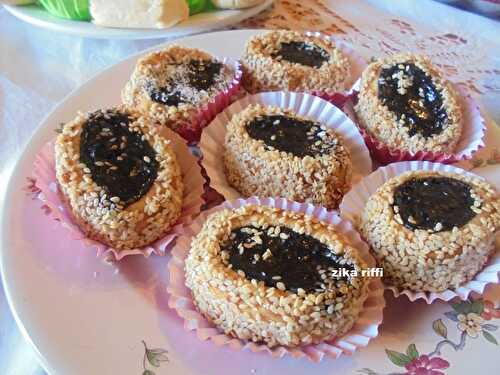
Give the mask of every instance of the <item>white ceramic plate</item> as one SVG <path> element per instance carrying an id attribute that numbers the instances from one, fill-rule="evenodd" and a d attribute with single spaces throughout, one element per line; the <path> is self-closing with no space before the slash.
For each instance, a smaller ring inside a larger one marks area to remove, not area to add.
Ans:
<path id="1" fill-rule="evenodd" d="M 23 189 L 30 174 L 35 154 L 45 142 L 54 137 L 54 130 L 59 123 L 71 119 L 77 110 L 90 110 L 118 103 L 120 91 L 132 70 L 137 56 L 128 59 L 100 73 L 66 98 L 41 124 L 20 158 L 8 183 L 6 197 L 1 211 L 0 236 L 2 277 L 8 300 L 20 329 L 35 348 L 45 369 L 52 375 L 153 375 L 193 374 L 206 375 L 250 375 L 359 374 L 361 369 L 368 368 L 373 374 L 404 373 L 405 369 L 390 362 L 384 350 L 388 348 L 402 353 L 413 342 L 421 354 L 430 353 L 442 339 L 432 329 L 432 322 L 440 318 L 447 327 L 449 340 L 456 343 L 460 336 L 455 323 L 442 314 L 454 310 L 447 304 L 410 303 L 406 298 L 393 299 L 389 296 L 380 335 L 366 348 L 350 357 L 344 356 L 338 360 L 326 358 L 319 364 L 290 358 L 274 359 L 267 355 L 248 352 L 236 352 L 227 347 L 223 348 L 199 340 L 194 333 L 183 330 L 183 321 L 167 305 L 166 283 L 168 276 L 166 267 L 169 257 L 129 257 L 114 266 L 107 265 L 95 257 L 95 252 L 69 237 L 68 232 L 43 215 L 38 202 L 33 200 Z M 468 338 L 462 351 L 455 351 L 448 345 L 443 346 L 441 357 L 450 363 L 448 374 L 471 374 L 481 368 L 481 374 L 497 373 L 498 347 L 481 336 L 476 339 Z M 244 43 L 255 31 L 229 31 L 191 37 L 176 41 L 187 46 L 203 48 L 211 53 L 235 58 L 241 54 Z M 149 348 L 166 350 L 149 352 L 151 363 L 145 357 L 143 340 Z M 499 326 L 500 320 L 492 319 L 488 323 Z M 487 297 L 498 302 L 498 290 L 495 296 Z M 144 367 L 155 372 L 144 372 Z M 490 332 L 499 338 L 498 332 Z M 169 362 L 159 361 L 168 358 Z"/>
<path id="2" fill-rule="evenodd" d="M 19 6 L 4 6 L 10 13 L 22 20 L 34 25 L 56 31 L 84 37 L 114 39 L 140 39 L 171 38 L 184 36 L 223 28 L 236 23 L 253 16 L 261 12 L 272 4 L 274 0 L 266 0 L 261 4 L 247 9 L 235 10 L 220 10 L 212 12 L 197 14 L 171 28 L 163 29 L 142 29 L 110 28 L 97 26 L 90 22 L 73 21 L 59 18 L 51 15 L 40 6 L 35 5 Z"/>

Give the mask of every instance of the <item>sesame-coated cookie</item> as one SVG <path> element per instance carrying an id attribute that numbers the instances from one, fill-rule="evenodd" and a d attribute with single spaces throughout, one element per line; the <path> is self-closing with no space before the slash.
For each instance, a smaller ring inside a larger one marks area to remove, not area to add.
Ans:
<path id="1" fill-rule="evenodd" d="M 148 119 L 128 109 L 119 107 L 107 110 L 100 110 L 92 113 L 80 114 L 73 120 L 64 125 L 56 140 L 55 147 L 56 177 L 64 198 L 71 210 L 75 220 L 88 237 L 106 244 L 118 250 L 132 249 L 147 245 L 159 238 L 170 229 L 180 216 L 183 192 L 183 183 L 180 168 L 170 141 L 159 135 Z"/>
<path id="2" fill-rule="evenodd" d="M 461 137 L 462 131 L 462 112 L 457 94 L 451 85 L 433 65 L 429 59 L 421 55 L 409 54 L 396 54 L 372 63 L 365 69 L 362 75 L 358 102 L 355 109 L 360 125 L 373 137 L 390 148 L 415 153 L 419 151 L 452 153 Z"/>
<path id="3" fill-rule="evenodd" d="M 186 284 L 191 290 L 195 304 L 202 314 L 226 333 L 241 339 L 265 343 L 269 346 L 283 345 L 291 347 L 319 342 L 343 335 L 351 328 L 359 315 L 368 292 L 369 278 L 361 277 L 361 269 L 367 268 L 356 248 L 352 247 L 346 238 L 331 227 L 311 217 L 264 206 L 246 206 L 233 210 L 226 209 L 210 214 L 199 233 L 193 238 L 185 266 Z M 343 276 L 333 274 L 339 267 L 357 273 L 357 275 Z"/>
<path id="4" fill-rule="evenodd" d="M 350 155 L 339 135 L 317 122 L 299 116 L 290 110 L 270 106 L 250 105 L 231 119 L 227 126 L 225 141 L 224 167 L 228 182 L 244 196 L 278 196 L 297 201 L 322 205 L 328 208 L 336 208 L 344 194 L 350 188 L 352 169 Z"/>
<path id="5" fill-rule="evenodd" d="M 172 45 L 162 50 L 148 54 L 139 60 L 131 77 L 122 92 L 122 99 L 123 103 L 152 118 L 157 122 L 183 134 L 189 131 L 198 131 L 190 128 L 196 125 L 192 121 L 199 109 L 214 99 L 217 95 L 230 87 L 235 76 L 234 68 L 217 60 L 209 54 L 198 49 L 188 48 L 177 45 Z"/>
<path id="6" fill-rule="evenodd" d="M 411 171 L 390 179 L 369 198 L 362 215 L 360 229 L 379 264 L 384 270 L 384 282 L 401 290 L 408 289 L 415 291 L 439 292 L 449 289 L 454 289 L 471 280 L 482 268 L 495 250 L 495 236 L 500 229 L 500 200 L 494 188 L 482 179 L 459 174 L 428 171 Z"/>
<path id="7" fill-rule="evenodd" d="M 243 84 L 246 90 L 251 93 L 255 93 L 263 91 L 293 91 L 310 92 L 314 91 L 329 92 L 337 92 L 347 90 L 346 83 L 349 79 L 351 67 L 349 61 L 335 45 L 333 41 L 322 37 L 310 36 L 298 32 L 281 30 L 275 30 L 251 38 L 247 43 L 242 59 L 242 63 L 244 71 Z"/>

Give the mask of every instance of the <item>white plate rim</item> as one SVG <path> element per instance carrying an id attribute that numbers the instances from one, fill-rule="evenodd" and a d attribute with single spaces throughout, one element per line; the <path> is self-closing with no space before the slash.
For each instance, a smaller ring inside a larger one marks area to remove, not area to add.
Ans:
<path id="1" fill-rule="evenodd" d="M 47 13 L 47 19 L 41 18 L 36 13 L 44 10 L 32 10 L 33 5 L 22 6 L 16 5 L 4 5 L 4 8 L 11 14 L 17 18 L 32 25 L 46 29 L 82 37 L 102 39 L 128 39 L 132 40 L 166 38 L 176 38 L 223 28 L 242 21 L 257 14 L 271 6 L 274 0 L 265 0 L 260 4 L 249 8 L 234 10 L 221 10 L 210 12 L 197 14 L 182 22 L 170 28 L 164 29 L 136 29 L 100 27 L 90 22 L 75 21 L 63 19 L 60 19 Z"/>

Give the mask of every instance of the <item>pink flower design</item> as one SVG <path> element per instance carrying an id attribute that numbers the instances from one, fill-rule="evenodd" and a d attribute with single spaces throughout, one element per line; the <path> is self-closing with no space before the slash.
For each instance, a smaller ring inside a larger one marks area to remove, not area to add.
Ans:
<path id="1" fill-rule="evenodd" d="M 413 360 L 404 367 L 408 370 L 404 375 L 445 375 L 443 372 L 435 370 L 445 369 L 449 367 L 449 362 L 441 358 L 437 357 L 429 358 L 429 355 L 421 355 L 421 356 Z"/>
<path id="2" fill-rule="evenodd" d="M 485 300 L 484 303 L 484 310 L 482 314 L 481 315 L 482 318 L 486 320 L 496 319 L 500 318 L 500 308 L 495 308 L 494 304 L 490 301 Z"/>

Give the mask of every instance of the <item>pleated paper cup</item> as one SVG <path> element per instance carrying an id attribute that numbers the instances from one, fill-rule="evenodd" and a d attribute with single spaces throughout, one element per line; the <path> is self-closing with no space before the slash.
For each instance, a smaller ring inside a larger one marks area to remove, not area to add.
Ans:
<path id="1" fill-rule="evenodd" d="M 378 188 L 391 178 L 410 171 L 435 171 L 449 173 L 454 173 L 482 179 L 482 177 L 453 166 L 425 161 L 411 161 L 394 163 L 378 169 L 357 184 L 345 195 L 343 200 L 340 205 L 340 210 L 341 216 L 355 223 L 359 223 L 364 208 L 370 196 L 374 194 Z M 410 290 L 401 290 L 393 286 L 386 286 L 386 288 L 392 291 L 396 297 L 402 295 L 406 295 L 410 301 L 415 301 L 419 299 L 423 299 L 429 304 L 437 300 L 449 301 L 456 297 L 465 300 L 474 292 L 482 295 L 488 284 L 496 284 L 500 282 L 500 253 L 497 248 L 496 253 L 492 255 L 487 263 L 481 271 L 470 281 L 462 285 L 456 289 L 449 289 L 442 292 L 417 292 Z"/>
<path id="2" fill-rule="evenodd" d="M 165 128 L 162 131 L 165 136 L 170 139 L 182 172 L 184 187 L 183 201 L 181 215 L 176 224 L 163 237 L 148 245 L 140 248 L 125 250 L 118 250 L 86 236 L 76 223 L 63 198 L 57 182 L 56 176 L 54 152 L 54 141 L 47 142 L 35 157 L 33 176 L 35 180 L 35 188 L 39 190 L 37 197 L 44 203 L 43 212 L 66 229 L 73 238 L 82 241 L 84 245 L 95 249 L 98 256 L 113 260 L 118 260 L 130 255 L 141 255 L 148 256 L 152 254 L 163 255 L 173 246 L 174 241 L 182 231 L 183 226 L 191 221 L 193 216 L 198 214 L 204 201 L 202 197 L 204 190 L 205 181 L 201 174 L 201 170 L 196 157 L 192 155 L 184 140 L 170 129 Z"/>
<path id="3" fill-rule="evenodd" d="M 265 352 L 276 358 L 281 358 L 287 355 L 297 358 L 304 357 L 315 362 L 321 361 L 325 356 L 337 358 L 345 354 L 350 355 L 360 348 L 364 347 L 378 335 L 378 329 L 382 321 L 385 304 L 382 282 L 377 278 L 373 278 L 369 284 L 369 292 L 359 316 L 350 331 L 341 337 L 315 344 L 308 345 L 292 348 L 281 346 L 270 348 L 266 345 L 238 339 L 227 335 L 210 322 L 197 310 L 193 301 L 191 291 L 185 286 L 185 261 L 189 252 L 192 238 L 197 234 L 210 214 L 222 209 L 235 209 L 247 205 L 260 205 L 308 215 L 332 226 L 349 240 L 352 246 L 359 250 L 362 257 L 370 267 L 375 267 L 375 260 L 370 254 L 367 246 L 348 220 L 343 219 L 334 212 L 318 206 L 290 201 L 282 198 L 261 198 L 253 197 L 246 200 L 242 199 L 227 201 L 221 205 L 203 213 L 185 229 L 184 234 L 177 239 L 169 265 L 170 282 L 167 289 L 170 295 L 169 300 L 169 307 L 175 309 L 178 315 L 184 319 L 184 328 L 189 331 L 195 331 L 198 338 L 204 341 L 208 340 L 218 346 L 227 346 L 235 350 L 249 350 L 253 352 Z"/>
<path id="4" fill-rule="evenodd" d="M 419 160 L 422 161 L 430 161 L 448 164 L 471 159 L 475 153 L 481 148 L 485 146 L 484 139 L 486 127 L 484 119 L 480 111 L 479 106 L 468 92 L 459 86 L 455 85 L 453 86 L 459 95 L 459 102 L 462 109 L 462 132 L 461 137 L 453 153 L 422 151 L 414 153 L 408 151 L 390 147 L 380 140 L 371 135 L 358 121 L 354 109 L 354 105 L 357 101 L 357 96 L 360 85 L 360 80 L 353 85 L 351 97 L 344 102 L 344 110 L 358 126 L 360 131 L 363 136 L 373 158 L 378 162 L 385 165 L 393 162 Z"/>
<path id="5" fill-rule="evenodd" d="M 213 118 L 231 103 L 240 96 L 242 72 L 241 65 L 239 61 L 226 58 L 220 58 L 219 61 L 232 67 L 235 73 L 227 89 L 218 93 L 218 94 L 207 103 L 199 107 L 197 112 L 194 112 L 190 119 L 188 120 L 177 129 L 177 133 L 179 134 L 191 144 L 194 144 L 199 141 L 202 130 Z"/>
<path id="6" fill-rule="evenodd" d="M 369 152 L 359 131 L 354 123 L 339 109 L 327 101 L 310 94 L 290 92 L 266 92 L 245 97 L 235 102 L 218 115 L 203 131 L 199 146 L 202 153 L 202 165 L 205 169 L 210 181 L 210 186 L 227 199 L 235 199 L 243 196 L 229 184 L 224 171 L 224 154 L 225 150 L 224 143 L 226 132 L 226 126 L 233 116 L 245 109 L 249 105 L 256 104 L 279 107 L 293 110 L 296 114 L 318 122 L 336 131 L 342 138 L 346 147 L 350 153 L 353 169 L 352 183 L 356 182 L 372 171 L 372 163 Z"/>

